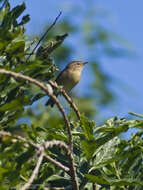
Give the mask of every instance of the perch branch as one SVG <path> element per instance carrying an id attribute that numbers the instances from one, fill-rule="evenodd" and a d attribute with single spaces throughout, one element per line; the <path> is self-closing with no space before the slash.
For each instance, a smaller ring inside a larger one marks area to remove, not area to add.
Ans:
<path id="1" fill-rule="evenodd" d="M 69 96 L 68 95 L 63 88 L 62 91 L 61 89 L 62 94 L 67 101 L 75 112 L 77 116 L 77 117 L 80 121 L 80 113 L 77 107 L 71 97 Z M 57 83 L 50 80 L 47 82 L 52 86 L 58 89 L 58 87 Z"/>
<path id="2" fill-rule="evenodd" d="M 62 105 L 59 102 L 55 95 L 52 94 L 54 93 L 51 93 L 47 87 L 42 83 L 28 76 L 22 75 L 24 74 L 17 73 L 10 71 L 8 71 L 4 69 L 0 69 L 0 73 L 3 74 L 11 76 L 15 78 L 23 79 L 24 80 L 34 84 L 38 86 L 44 91 L 45 91 L 45 93 L 53 99 L 57 106 L 59 110 L 63 116 L 65 122 L 67 127 L 69 138 L 69 148 L 70 154 L 69 152 L 70 161 L 71 177 L 72 177 L 73 185 L 74 189 L 77 190 L 79 189 L 78 184 L 76 173 L 76 171 L 74 165 L 74 161 L 72 153 L 73 149 L 73 145 L 72 134 L 70 124 L 68 120 L 67 116 L 64 110 Z"/>
<path id="3" fill-rule="evenodd" d="M 0 73 L 3 74 L 9 75 L 15 78 L 23 79 L 24 80 L 34 84 L 38 86 L 43 90 L 45 91 L 47 95 L 51 97 L 55 102 L 59 110 L 63 116 L 64 119 L 68 130 L 69 138 L 70 149 L 72 152 L 73 147 L 72 136 L 70 125 L 70 124 L 67 117 L 62 105 L 59 102 L 55 95 L 53 95 L 46 86 L 47 85 L 45 85 L 37 80 L 34 79 L 28 76 L 22 75 L 24 74 L 16 73 L 11 71 L 3 70 L 5 69 L 0 69 Z"/>

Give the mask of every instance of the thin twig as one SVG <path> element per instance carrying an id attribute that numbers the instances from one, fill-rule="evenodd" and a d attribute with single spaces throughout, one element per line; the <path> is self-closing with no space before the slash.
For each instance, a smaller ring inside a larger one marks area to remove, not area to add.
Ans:
<path id="1" fill-rule="evenodd" d="M 98 185 L 96 183 L 92 183 L 93 190 L 98 190 Z"/>
<path id="2" fill-rule="evenodd" d="M 78 182 L 76 174 L 76 171 L 74 165 L 74 161 L 72 153 L 73 149 L 73 143 L 72 136 L 71 127 L 66 114 L 64 110 L 62 105 L 59 102 L 55 95 L 53 95 L 53 93 L 49 91 L 48 87 L 46 86 L 42 83 L 28 76 L 22 75 L 24 74 L 17 73 L 10 71 L 8 71 L 4 69 L 0 69 L 0 73 L 3 74 L 9 75 L 15 78 L 23 79 L 24 80 L 34 84 L 38 86 L 43 90 L 45 91 L 45 93 L 53 99 L 62 115 L 66 124 L 69 137 L 69 150 L 70 164 L 71 174 L 74 190 L 79 190 Z"/>
<path id="3" fill-rule="evenodd" d="M 35 42 L 39 40 L 38 36 L 37 38 L 36 36 L 30 44 L 29 47 L 25 50 L 26 52 L 29 51 L 31 46 L 34 45 Z M 28 53 L 24 55 L 31 55 L 29 56 L 33 55 L 31 53 Z"/>
<path id="4" fill-rule="evenodd" d="M 35 47 L 32 51 L 30 55 L 28 57 L 26 61 L 27 62 L 31 56 L 33 54 L 40 43 L 46 36 L 48 33 L 53 27 L 56 23 L 60 16 L 61 16 L 62 12 L 60 11 L 59 15 L 55 18 L 54 22 L 50 25 L 44 34 L 40 39 Z"/>
<path id="5" fill-rule="evenodd" d="M 71 97 L 69 96 L 68 95 L 65 91 L 66 90 L 62 89 L 61 92 L 67 101 L 75 112 L 77 116 L 77 117 L 80 121 L 80 113 L 77 107 Z M 59 87 L 56 82 L 54 82 L 50 80 L 47 82 L 52 86 L 58 89 Z"/>
<path id="6" fill-rule="evenodd" d="M 2 10 L 8 1 L 6 0 L 4 2 L 4 4 L 3 2 L 1 9 L 0 7 L 0 12 Z"/>
<path id="7" fill-rule="evenodd" d="M 21 190 L 25 190 L 29 188 L 32 184 L 36 176 L 37 175 L 43 160 L 44 156 L 43 151 L 41 151 L 41 153 L 36 165 L 36 166 L 33 171 L 33 172 L 28 181 L 24 186 L 19 189 Z"/>
<path id="8" fill-rule="evenodd" d="M 58 167 L 62 169 L 64 171 L 71 176 L 69 168 L 65 166 L 51 157 L 45 153 L 44 152 L 44 157 L 47 158 L 47 159 Z"/>

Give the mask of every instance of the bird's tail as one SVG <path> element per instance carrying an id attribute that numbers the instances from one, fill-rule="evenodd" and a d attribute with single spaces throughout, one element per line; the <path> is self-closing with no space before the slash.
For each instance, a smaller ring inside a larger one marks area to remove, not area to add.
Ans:
<path id="1" fill-rule="evenodd" d="M 55 103 L 53 99 L 52 98 L 48 98 L 50 99 L 46 102 L 46 104 L 44 105 L 53 107 Z"/>

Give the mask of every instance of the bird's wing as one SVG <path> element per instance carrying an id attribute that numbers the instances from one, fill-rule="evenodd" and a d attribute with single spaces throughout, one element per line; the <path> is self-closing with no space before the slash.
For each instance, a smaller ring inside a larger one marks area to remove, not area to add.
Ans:
<path id="1" fill-rule="evenodd" d="M 64 75 L 63 74 L 65 70 L 65 69 L 61 71 L 57 77 L 55 81 L 56 81 L 56 82 L 59 86 L 61 84 L 61 80 Z"/>

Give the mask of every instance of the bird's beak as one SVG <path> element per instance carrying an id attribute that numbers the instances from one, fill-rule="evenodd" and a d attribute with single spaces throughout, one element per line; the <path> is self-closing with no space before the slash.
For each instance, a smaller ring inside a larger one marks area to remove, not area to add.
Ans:
<path id="1" fill-rule="evenodd" d="M 84 66 L 85 65 L 89 62 L 83 62 Z"/>

